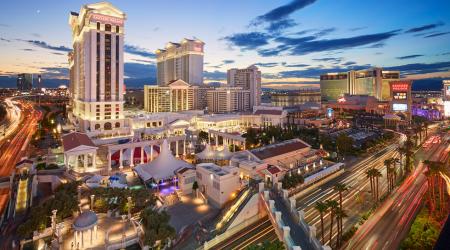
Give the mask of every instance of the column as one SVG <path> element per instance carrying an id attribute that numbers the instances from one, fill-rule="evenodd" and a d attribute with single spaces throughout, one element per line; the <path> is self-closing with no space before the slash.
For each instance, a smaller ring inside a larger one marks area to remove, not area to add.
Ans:
<path id="1" fill-rule="evenodd" d="M 122 156 L 123 153 L 121 148 L 119 151 L 120 152 L 119 155 L 119 168 L 123 168 L 123 154 Z"/>
<path id="2" fill-rule="evenodd" d="M 217 148 L 218 145 L 218 135 L 215 135 L 215 144 Z"/>
<path id="3" fill-rule="evenodd" d="M 153 159 L 153 145 L 150 145 L 151 150 L 150 151 L 150 161 L 154 160 Z M 160 149 L 161 151 L 161 148 Z"/>
<path id="4" fill-rule="evenodd" d="M 68 156 L 65 152 L 64 154 L 64 163 L 66 168 L 68 169 Z"/>
<path id="5" fill-rule="evenodd" d="M 108 160 L 108 164 L 107 168 L 108 172 L 108 174 L 111 169 L 111 154 L 109 150 L 108 151 L 108 155 L 107 153 Z"/>
<path id="6" fill-rule="evenodd" d="M 84 247 L 84 236 L 83 231 L 79 232 L 81 233 L 81 245 L 83 249 Z"/>
<path id="7" fill-rule="evenodd" d="M 183 142 L 183 156 L 186 156 L 186 138 Z"/>
<path id="8" fill-rule="evenodd" d="M 176 146 L 176 150 L 175 151 L 176 157 L 179 157 L 178 150 L 179 144 L 177 139 L 175 145 Z"/>
<path id="9" fill-rule="evenodd" d="M 93 157 L 92 155 L 93 159 L 93 160 L 92 164 L 95 169 L 96 167 L 96 153 L 93 153 Z"/>
<path id="10" fill-rule="evenodd" d="M 90 232 L 90 243 L 92 246 L 93 242 L 93 230 L 91 227 Z"/>
<path id="11" fill-rule="evenodd" d="M 86 170 L 86 168 L 88 165 L 88 154 L 83 154 L 83 169 Z"/>
<path id="12" fill-rule="evenodd" d="M 74 231 L 74 241 L 73 241 L 75 249 L 76 249 L 77 241 L 77 231 Z"/>
<path id="13" fill-rule="evenodd" d="M 141 146 L 140 162 L 142 165 L 144 162 L 144 146 Z"/>
<path id="14" fill-rule="evenodd" d="M 131 151 L 130 154 L 131 152 L 130 163 L 130 167 L 133 167 L 134 165 L 134 150 L 135 150 L 133 146 L 130 151 Z"/>

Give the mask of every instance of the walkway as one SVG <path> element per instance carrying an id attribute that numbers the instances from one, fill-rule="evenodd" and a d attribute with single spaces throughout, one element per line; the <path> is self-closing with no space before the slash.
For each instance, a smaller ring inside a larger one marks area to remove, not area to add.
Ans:
<path id="1" fill-rule="evenodd" d="M 281 217 L 285 225 L 290 227 L 290 234 L 296 245 L 301 247 L 302 250 L 312 250 L 314 249 L 312 245 L 310 243 L 308 233 L 304 231 L 304 230 L 294 219 L 291 215 L 289 209 L 283 201 L 281 197 L 279 195 L 275 195 L 275 197 L 271 197 L 275 202 L 275 206 L 276 210 L 281 212 L 282 213 Z"/>

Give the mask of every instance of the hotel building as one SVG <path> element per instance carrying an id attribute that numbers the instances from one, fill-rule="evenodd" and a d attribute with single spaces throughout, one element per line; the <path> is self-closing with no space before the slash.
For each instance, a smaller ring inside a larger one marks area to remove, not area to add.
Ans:
<path id="1" fill-rule="evenodd" d="M 363 70 L 353 71 L 338 73 L 328 73 L 320 76 L 321 96 L 321 100 L 324 102 L 335 102 L 345 94 L 358 95 L 367 95 L 375 97 L 380 101 L 389 101 L 390 95 L 390 89 L 389 85 L 391 81 L 397 81 L 400 77 L 400 71 L 385 71 L 380 68 L 372 68 Z"/>
<path id="2" fill-rule="evenodd" d="M 203 67 L 204 45 L 203 41 L 197 40 L 184 39 L 179 43 L 169 42 L 164 49 L 160 49 L 156 50 L 157 70 L 157 84 L 160 86 L 166 86 L 172 81 L 180 79 L 192 85 L 199 85 L 203 84 Z"/>
<path id="3" fill-rule="evenodd" d="M 261 103 L 261 93 L 262 95 L 261 86 L 261 73 L 256 66 L 253 65 L 249 67 L 244 69 L 229 69 L 227 72 L 227 82 L 230 87 L 240 87 L 245 90 L 250 90 L 250 108 L 253 108 L 253 106 L 259 106 Z"/>
<path id="4" fill-rule="evenodd" d="M 28 92 L 32 90 L 33 84 L 33 74 L 28 74 L 22 73 L 24 74 L 18 74 L 17 81 L 17 88 L 19 91 L 23 91 Z"/>
<path id="5" fill-rule="evenodd" d="M 305 90 L 293 91 L 289 91 L 281 93 L 275 93 L 271 94 L 271 102 L 273 106 L 284 107 L 294 107 L 301 106 L 308 103 L 320 103 L 321 99 L 321 94 L 319 90 L 315 89 L 307 89 Z"/>
<path id="6" fill-rule="evenodd" d="M 211 90 L 207 90 L 207 108 L 210 113 L 220 113 L 241 112 L 250 111 L 250 91 L 235 87 L 227 87 L 225 88 L 218 88 Z"/>
<path id="7" fill-rule="evenodd" d="M 206 105 L 205 94 L 206 96 L 206 88 L 197 86 L 192 86 L 184 81 L 182 80 L 175 80 L 165 86 L 160 86 L 144 85 L 144 111 L 155 113 L 158 112 L 176 112 L 199 109 L 203 110 Z"/>
<path id="8" fill-rule="evenodd" d="M 106 1 L 92 4 L 83 5 L 79 13 L 71 12 L 69 18 L 69 23 L 72 29 L 72 39 L 73 51 L 69 56 L 70 78 L 70 87 L 72 98 L 72 112 L 80 131 L 85 132 L 90 136 L 121 135 L 129 134 L 130 130 L 123 114 L 123 93 L 124 89 L 123 80 L 123 67 L 124 23 L 127 15 Z"/>

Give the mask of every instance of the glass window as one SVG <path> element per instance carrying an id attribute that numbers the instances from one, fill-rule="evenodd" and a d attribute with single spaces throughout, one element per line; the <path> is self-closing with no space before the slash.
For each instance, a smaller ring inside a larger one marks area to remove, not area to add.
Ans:
<path id="1" fill-rule="evenodd" d="M 106 24 L 105 27 L 105 31 L 111 31 L 111 25 L 110 24 Z"/>

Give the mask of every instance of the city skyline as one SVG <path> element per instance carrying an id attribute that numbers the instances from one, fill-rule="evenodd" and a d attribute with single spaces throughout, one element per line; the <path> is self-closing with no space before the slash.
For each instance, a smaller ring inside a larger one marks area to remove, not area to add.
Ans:
<path id="1" fill-rule="evenodd" d="M 391 3 L 384 1 L 373 3 L 350 1 L 335 3 L 326 1 L 302 0 L 298 1 L 280 1 L 260 4 L 255 1 L 239 2 L 240 13 L 236 13 L 236 4 L 222 2 L 212 4 L 205 1 L 180 2 L 173 6 L 161 1 L 127 3 L 123 1 L 110 1 L 127 13 L 125 48 L 125 84 L 129 86 L 156 84 L 155 50 L 164 47 L 168 41 L 176 42 L 184 38 L 198 38 L 205 42 L 204 82 L 226 81 L 226 70 L 230 68 L 242 68 L 254 64 L 261 69 L 263 86 L 287 88 L 293 83 L 297 86 L 312 84 L 317 87 L 318 77 L 322 73 L 379 66 L 389 69 L 401 70 L 409 79 L 450 77 L 450 50 L 448 43 L 450 17 L 444 12 L 450 5 L 447 1 L 436 1 L 432 3 L 397 1 Z M 41 73 L 44 79 L 63 79 L 61 83 L 68 83 L 67 53 L 71 47 L 71 36 L 67 21 L 67 14 L 71 11 L 77 11 L 85 1 L 73 1 L 56 5 L 47 0 L 34 3 L 20 1 L 2 3 L 3 14 L 0 18 L 0 54 L 0 87 L 14 86 L 18 73 Z M 391 10 L 405 9 L 393 15 Z M 355 13 L 353 9 L 366 10 Z M 193 15 L 200 10 L 202 15 Z"/>

